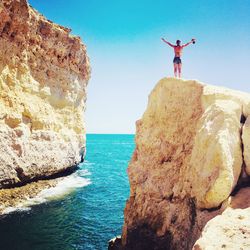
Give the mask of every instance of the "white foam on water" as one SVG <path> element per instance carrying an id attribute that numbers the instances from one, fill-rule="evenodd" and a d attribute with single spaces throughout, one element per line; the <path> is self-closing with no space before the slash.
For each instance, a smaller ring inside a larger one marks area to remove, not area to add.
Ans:
<path id="1" fill-rule="evenodd" d="M 87 161 L 86 159 L 83 164 L 82 162 L 83 167 L 84 165 L 88 166 L 95 165 L 95 163 Z"/>
<path id="2" fill-rule="evenodd" d="M 79 170 L 77 171 L 78 175 L 83 177 L 84 176 L 88 176 L 92 174 L 87 170 L 85 169 L 81 169 L 83 170 Z"/>
<path id="3" fill-rule="evenodd" d="M 29 207 L 22 207 L 21 203 L 20 205 L 19 205 L 15 207 L 7 207 L 7 208 L 3 210 L 2 214 L 8 214 L 13 212 L 20 211 L 20 212 L 23 211 L 27 211 L 32 209 Z"/>
<path id="4" fill-rule="evenodd" d="M 69 176 L 61 178 L 61 180 L 57 183 L 55 187 L 48 188 L 43 190 L 36 196 L 32 198 L 29 198 L 16 205 L 15 207 L 8 207 L 3 210 L 2 214 L 7 214 L 16 211 L 26 211 L 31 209 L 31 206 L 37 205 L 48 201 L 60 199 L 73 191 L 78 188 L 81 188 L 90 184 L 91 184 L 91 180 L 87 178 L 83 178 L 83 176 L 90 175 L 90 173 L 86 170 L 78 170 L 77 172 Z"/>
<path id="5" fill-rule="evenodd" d="M 88 179 L 75 174 L 73 174 L 73 175 L 65 177 L 64 177 L 62 181 L 58 181 L 60 182 L 54 187 L 49 188 L 42 191 L 37 195 L 38 200 L 52 200 L 60 198 L 70 193 L 76 189 L 76 188 L 80 188 L 88 185 L 92 182 Z"/>

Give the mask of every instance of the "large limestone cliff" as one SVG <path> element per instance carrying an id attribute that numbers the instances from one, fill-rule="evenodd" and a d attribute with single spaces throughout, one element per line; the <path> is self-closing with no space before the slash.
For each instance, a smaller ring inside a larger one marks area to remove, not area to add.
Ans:
<path id="1" fill-rule="evenodd" d="M 69 169 L 81 160 L 81 155 L 85 146 L 85 139 L 84 114 L 86 95 L 86 87 L 90 74 L 90 68 L 85 46 L 78 37 L 71 36 L 69 29 L 53 23 L 41 15 L 29 5 L 26 0 L 0 0 L 0 7 L 0 188 L 18 185 L 28 182 L 34 179 L 45 178 Z"/>
<path id="2" fill-rule="evenodd" d="M 236 91 L 207 85 L 191 80 L 187 81 L 170 78 L 165 78 L 160 81 L 150 95 L 147 109 L 142 118 L 137 122 L 136 141 L 136 148 L 128 169 L 130 185 L 130 196 L 125 209 L 125 219 L 122 236 L 122 247 L 126 249 L 191 249 L 200 235 L 203 228 L 210 219 L 220 214 L 229 220 L 235 209 L 244 209 L 231 204 L 232 199 L 231 195 L 239 195 L 238 199 L 242 199 L 239 189 L 249 182 L 247 175 L 250 171 L 250 95 Z M 245 233 L 250 234 L 250 230 L 247 226 L 250 219 L 250 209 L 242 211 L 242 216 L 245 221 L 244 227 Z M 202 237 L 194 249 L 221 249 L 219 248 L 205 248 L 203 242 L 208 238 L 205 231 Z M 240 214 L 242 210 L 236 210 L 235 219 Z M 213 231 L 211 224 L 206 231 Z M 247 194 L 250 195 L 249 188 Z"/>

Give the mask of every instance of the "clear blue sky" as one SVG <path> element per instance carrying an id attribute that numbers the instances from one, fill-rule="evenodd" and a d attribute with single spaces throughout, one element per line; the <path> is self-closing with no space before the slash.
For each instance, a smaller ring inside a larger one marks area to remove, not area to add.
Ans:
<path id="1" fill-rule="evenodd" d="M 52 0 L 48 1 L 40 0 L 29 0 L 30 4 L 51 20 L 62 25 L 72 28 L 72 34 L 80 35 L 87 47 L 92 69 L 92 75 L 88 88 L 88 95 L 86 117 L 87 133 L 135 133 L 135 121 L 141 117 L 146 108 L 148 95 L 158 80 L 166 76 L 173 76 L 172 67 L 173 53 L 172 49 L 163 43 L 159 38 L 164 37 L 173 43 L 179 38 L 183 43 L 194 37 L 197 39 L 197 43 L 186 48 L 183 57 L 183 77 L 187 79 L 196 79 L 211 84 L 224 86 L 244 91 L 250 92 L 250 81 L 249 77 L 250 63 L 250 0 L 182 0 L 176 1 L 158 0 L 105 0 Z"/>

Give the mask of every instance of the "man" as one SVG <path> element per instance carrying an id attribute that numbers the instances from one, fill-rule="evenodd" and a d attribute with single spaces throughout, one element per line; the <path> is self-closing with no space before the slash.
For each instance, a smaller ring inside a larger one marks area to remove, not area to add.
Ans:
<path id="1" fill-rule="evenodd" d="M 176 78 L 178 73 L 178 77 L 181 78 L 181 74 L 182 64 L 181 57 L 183 48 L 187 46 L 192 43 L 194 44 L 195 43 L 195 39 L 193 39 L 189 42 L 183 45 L 181 45 L 181 41 L 179 40 L 176 41 L 176 45 L 174 45 L 170 43 L 163 38 L 162 37 L 162 41 L 166 43 L 170 46 L 174 48 L 174 50 L 175 56 L 173 61 L 174 65 L 174 74 Z"/>

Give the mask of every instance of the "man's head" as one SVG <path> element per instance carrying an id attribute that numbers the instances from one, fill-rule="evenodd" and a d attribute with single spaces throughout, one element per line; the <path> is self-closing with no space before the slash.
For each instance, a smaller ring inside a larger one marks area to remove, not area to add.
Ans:
<path id="1" fill-rule="evenodd" d="M 177 46 L 180 46 L 181 42 L 180 40 L 177 40 L 176 43 Z"/>

